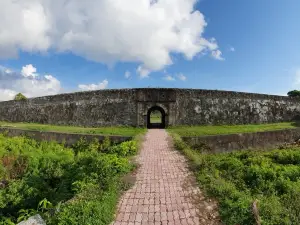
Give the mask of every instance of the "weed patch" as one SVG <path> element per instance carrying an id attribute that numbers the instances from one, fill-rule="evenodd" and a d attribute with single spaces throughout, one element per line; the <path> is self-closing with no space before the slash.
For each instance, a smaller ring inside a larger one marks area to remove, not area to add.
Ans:
<path id="1" fill-rule="evenodd" d="M 257 208 L 262 225 L 293 224 L 300 224 L 300 208 L 299 204 L 300 198 L 300 146 L 290 146 L 286 148 L 266 152 L 250 151 L 246 151 L 218 154 L 204 154 L 188 146 L 182 141 L 178 135 L 173 135 L 175 146 L 185 154 L 190 160 L 196 175 L 199 185 L 211 196 L 217 199 L 219 203 L 219 212 L 224 224 L 232 225 L 241 224 L 255 224 L 255 216 L 253 213 L 252 205 L 257 199 Z"/>
<path id="2" fill-rule="evenodd" d="M 128 141 L 115 146 L 107 137 L 103 143 L 94 140 L 91 144 L 82 139 L 69 149 L 60 144 L 53 142 L 37 142 L 31 139 L 24 137 L 17 137 L 9 138 L 0 134 L 0 224 L 15 224 L 37 213 L 41 215 L 47 224 L 59 225 L 70 224 L 108 224 L 112 221 L 118 198 L 123 188 L 129 185 L 122 182 L 122 178 L 136 167 L 130 161 L 130 157 L 137 153 L 138 146 L 137 141 Z"/>

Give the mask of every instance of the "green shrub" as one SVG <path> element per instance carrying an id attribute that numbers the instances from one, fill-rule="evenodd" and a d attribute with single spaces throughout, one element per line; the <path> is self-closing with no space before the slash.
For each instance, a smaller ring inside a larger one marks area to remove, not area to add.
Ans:
<path id="1" fill-rule="evenodd" d="M 291 91 L 290 91 L 286 94 L 291 97 L 296 97 L 300 96 L 300 91 L 298 90 L 293 90 Z"/>
<path id="2" fill-rule="evenodd" d="M 14 98 L 14 100 L 18 101 L 22 100 L 26 100 L 27 99 L 22 93 L 18 93 Z"/>
<path id="3" fill-rule="evenodd" d="M 73 151 L 74 149 L 75 154 L 78 154 L 80 152 L 84 152 L 89 150 L 89 145 L 90 145 L 86 140 L 85 138 L 80 138 L 80 140 L 75 143 L 72 147 Z M 95 139 L 94 142 L 96 141 Z"/>
<path id="4" fill-rule="evenodd" d="M 104 141 L 103 142 L 102 144 L 101 142 L 100 149 L 103 153 L 104 152 L 111 146 L 111 142 L 109 138 L 110 137 L 105 137 Z"/>
<path id="5" fill-rule="evenodd" d="M 48 224 L 108 224 L 112 219 L 121 186 L 120 177 L 129 172 L 133 167 L 126 156 L 134 155 L 137 151 L 137 143 L 133 141 L 126 142 L 119 145 L 113 145 L 108 138 L 101 143 L 96 139 L 89 143 L 83 138 L 69 149 L 60 144 L 53 142 L 37 142 L 31 139 L 24 137 L 18 137 L 10 138 L 0 135 L 0 181 L 8 185 L 0 189 L 0 224 L 16 223 L 18 219 L 26 219 L 30 214 L 36 210 L 41 214 Z M 48 209 L 44 209 L 40 211 L 39 205 L 41 202 L 52 206 Z"/>
<path id="6" fill-rule="evenodd" d="M 259 212 L 263 225 L 275 225 L 280 224 L 284 225 L 293 224 L 300 224 L 300 208 L 299 204 L 300 198 L 300 147 L 290 148 L 265 152 L 243 151 L 230 153 L 214 154 L 203 154 L 199 149 L 195 150 L 185 144 L 178 136 L 174 138 L 175 144 L 191 161 L 194 166 L 196 176 L 200 186 L 211 196 L 215 197 L 219 202 L 220 214 L 224 224 L 232 225 L 241 224 L 255 224 L 254 218 L 251 208 L 252 203 L 257 199 Z"/>
<path id="7" fill-rule="evenodd" d="M 121 143 L 122 144 L 112 146 L 109 148 L 107 150 L 108 153 L 115 154 L 122 156 L 131 156 L 136 154 L 137 152 L 137 143 L 134 141 L 128 141 Z"/>
<path id="8" fill-rule="evenodd" d="M 113 219 L 113 213 L 115 210 L 115 206 L 117 203 L 118 197 L 117 192 L 116 185 L 112 185 L 109 191 L 103 193 L 95 184 L 93 187 L 89 186 L 85 191 L 88 191 L 89 194 L 84 194 L 78 199 L 76 199 L 68 204 L 64 204 L 61 208 L 59 214 L 55 217 L 53 217 L 48 221 L 50 225 L 71 225 L 69 224 L 76 225 L 88 224 L 93 225 L 102 225 L 109 224 Z"/>
<path id="9" fill-rule="evenodd" d="M 75 144 L 72 147 L 76 154 L 78 154 L 81 152 L 93 152 L 100 153 L 100 152 L 108 154 L 115 154 L 122 157 L 131 156 L 136 154 L 138 149 L 137 141 L 134 140 L 130 141 L 123 142 L 117 145 L 112 143 L 108 137 L 105 137 L 105 138 L 102 143 L 99 143 L 98 139 L 94 139 L 92 142 L 88 143 L 85 139 L 81 139 Z"/>

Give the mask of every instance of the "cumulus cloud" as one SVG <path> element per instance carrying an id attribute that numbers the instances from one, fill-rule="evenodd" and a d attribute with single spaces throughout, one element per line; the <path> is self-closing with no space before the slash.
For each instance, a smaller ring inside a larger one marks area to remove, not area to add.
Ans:
<path id="1" fill-rule="evenodd" d="M 165 75 L 163 78 L 164 80 L 171 81 L 175 81 L 176 80 L 173 76 L 169 75 Z"/>
<path id="2" fill-rule="evenodd" d="M 220 59 L 221 54 L 214 38 L 208 39 L 203 37 L 204 30 L 207 25 L 203 14 L 194 8 L 197 0 L 130 0 L 126 1 L 98 0 L 72 1 L 50 0 L 0 0 L 0 19 L 0 58 L 16 57 L 19 50 L 30 52 L 45 52 L 51 48 L 59 52 L 71 52 L 87 59 L 111 65 L 119 61 L 126 62 L 138 62 L 141 66 L 140 75 L 146 78 L 151 71 L 160 70 L 173 63 L 170 53 L 178 53 L 184 55 L 189 60 L 199 53 L 212 52 L 216 59 Z"/>
<path id="3" fill-rule="evenodd" d="M 10 89 L 1 89 L 0 87 L 0 92 L 1 96 L 0 97 L 0 101 L 6 101 L 11 100 L 16 96 L 17 92 Z"/>
<path id="4" fill-rule="evenodd" d="M 182 80 L 183 81 L 184 81 L 188 78 L 183 74 L 181 73 L 177 75 L 178 79 Z"/>
<path id="5" fill-rule="evenodd" d="M 21 74 L 25 77 L 34 77 L 39 76 L 36 73 L 37 69 L 35 67 L 34 68 L 32 64 L 28 64 L 30 65 L 23 66 L 21 72 Z"/>
<path id="6" fill-rule="evenodd" d="M 140 78 L 145 78 L 149 77 L 150 71 L 151 70 L 146 69 L 141 66 L 140 65 L 137 69 L 137 72 Z"/>
<path id="7" fill-rule="evenodd" d="M 36 73 L 37 69 L 30 64 L 23 67 L 21 71 L 14 71 L 8 68 L 1 66 L 0 69 L 0 101 L 12 100 L 17 93 L 21 92 L 27 97 L 34 97 L 41 96 L 58 94 L 61 90 L 61 86 L 60 81 L 51 75 L 46 75 L 42 76 Z"/>
<path id="8" fill-rule="evenodd" d="M 163 72 L 164 74 L 165 75 L 161 78 L 168 81 L 176 81 L 176 77 L 177 78 L 182 81 L 184 81 L 188 78 L 182 73 L 176 74 L 173 75 L 169 74 L 165 71 Z"/>
<path id="9" fill-rule="evenodd" d="M 213 52 L 211 53 L 213 58 L 217 59 L 218 60 L 225 60 L 222 56 L 222 52 L 219 50 L 213 50 L 215 51 L 211 51 Z"/>
<path id="10" fill-rule="evenodd" d="M 103 89 L 107 88 L 108 84 L 108 80 L 106 79 L 101 82 L 97 84 L 82 84 L 78 85 L 78 88 L 83 91 L 90 91 Z"/>
<path id="11" fill-rule="evenodd" d="M 128 71 L 126 71 L 124 77 L 125 75 L 126 80 L 127 79 L 131 77 L 131 73 Z"/>

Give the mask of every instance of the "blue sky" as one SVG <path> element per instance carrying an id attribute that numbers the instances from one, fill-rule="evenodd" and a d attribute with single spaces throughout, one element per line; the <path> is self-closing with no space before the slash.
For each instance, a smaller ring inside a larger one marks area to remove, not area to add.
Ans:
<path id="1" fill-rule="evenodd" d="M 203 25 L 201 18 L 193 20 L 178 29 L 193 30 L 203 28 L 204 32 L 199 31 L 196 35 L 184 34 L 190 35 L 187 42 L 169 40 L 169 33 L 157 32 L 160 36 L 154 42 L 147 38 L 155 32 L 168 26 L 168 24 L 148 22 L 159 14 L 149 14 L 149 18 L 141 17 L 141 24 L 132 26 L 126 16 L 148 9 L 136 7 L 133 0 L 127 2 L 128 10 L 132 10 L 130 14 L 124 14 L 124 18 L 120 16 L 122 23 L 114 23 L 110 26 L 107 21 L 115 20 L 117 15 L 99 17 L 94 28 L 85 28 L 93 26 L 91 18 L 77 30 L 83 31 L 94 38 L 91 44 L 86 46 L 79 42 L 59 42 L 57 37 L 45 35 L 39 36 L 46 25 L 48 30 L 53 30 L 54 23 L 49 27 L 46 22 L 34 24 L 29 33 L 19 33 L 26 40 L 14 39 L 13 35 L 17 35 L 16 31 L 9 28 L 8 23 L 0 24 L 0 29 L 7 31 L 11 36 L 12 44 L 0 38 L 0 50 L 6 54 L 0 54 L 0 63 L 2 70 L 0 74 L 0 94 L 7 96 L 1 99 L 6 101 L 17 92 L 22 91 L 26 93 L 31 97 L 62 92 L 108 88 L 167 87 L 213 89 L 285 95 L 290 90 L 300 88 L 300 1 L 294 0 L 254 0 L 250 1 L 232 0 L 202 0 L 190 5 L 183 3 L 195 1 L 177 0 L 173 2 L 181 8 L 192 6 L 193 11 L 189 10 L 182 11 L 181 14 L 191 15 L 194 11 L 198 11 L 203 15 L 207 26 Z M 186 43 L 191 40 L 195 41 L 198 36 L 212 43 L 202 45 L 204 50 L 196 50 L 198 46 L 189 47 Z M 92 6 L 77 4 L 78 9 L 84 10 L 87 17 L 93 18 Z M 18 86 L 13 82 L 7 82 L 7 78 L 12 73 L 21 75 L 17 80 Z M 161 11 L 171 11 L 170 1 L 161 0 L 168 3 L 159 5 Z M 67 22 L 62 31 L 76 30 L 78 26 Z M 22 5 L 21 1 L 19 11 L 27 7 L 33 11 L 40 12 L 37 7 Z M 116 43 L 107 41 L 103 37 L 107 32 L 110 39 L 116 37 Z M 67 21 L 63 17 L 55 20 L 57 24 Z M 38 91 L 31 92 L 34 88 L 31 84 L 40 86 Z M 100 13 L 101 5 L 106 0 L 98 0 Z M 145 71 L 144 75 L 138 71 L 139 66 Z M 174 21 L 179 20 L 180 16 L 174 14 Z M 124 76 L 126 72 L 131 75 L 128 79 Z M 141 48 L 141 52 L 136 53 L 135 48 Z M 106 23 L 99 23 L 100 19 L 105 19 Z M 23 79 L 29 79 L 28 83 L 23 83 Z M 39 28 L 39 32 L 34 31 L 35 27 Z M 223 53 L 216 57 L 216 52 Z M 168 61 L 167 53 L 172 62 Z M 187 60 L 188 54 L 193 55 Z M 121 24 L 128 21 L 126 26 Z M 59 17 L 53 13 L 52 17 Z M 19 30 L 26 30 L 22 26 Z M 40 7 L 49 7 L 41 4 Z M 34 42 L 39 39 L 38 45 Z M 70 15 L 76 15 L 70 11 Z M 165 40 L 162 44 L 159 40 Z M 79 21 L 84 20 L 79 17 Z M 146 36 L 141 36 L 143 32 Z"/>

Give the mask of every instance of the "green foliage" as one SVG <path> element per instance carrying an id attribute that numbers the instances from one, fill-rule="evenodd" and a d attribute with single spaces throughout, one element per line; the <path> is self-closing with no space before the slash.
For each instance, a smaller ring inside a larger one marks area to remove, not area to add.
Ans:
<path id="1" fill-rule="evenodd" d="M 138 149 L 137 144 L 135 141 L 126 141 L 128 142 L 124 142 L 119 145 L 116 145 L 112 146 L 109 148 L 107 150 L 108 153 L 114 153 L 121 156 L 131 156 L 136 154 Z"/>
<path id="2" fill-rule="evenodd" d="M 27 99 L 22 93 L 18 93 L 14 98 L 14 100 L 18 101 L 22 100 L 26 100 Z"/>
<path id="3" fill-rule="evenodd" d="M 171 135 L 173 136 L 174 145 L 176 149 L 181 150 L 183 150 L 189 147 L 188 146 L 186 143 L 182 141 L 179 135 L 175 134 Z"/>
<path id="4" fill-rule="evenodd" d="M 44 212 L 44 211 L 49 209 L 53 207 L 52 203 L 50 202 L 45 198 L 39 202 L 38 207 L 38 211 Z"/>
<path id="5" fill-rule="evenodd" d="M 101 144 L 97 139 L 89 143 L 83 139 L 78 142 L 71 148 L 67 148 L 60 144 L 53 142 L 39 142 L 23 137 L 18 137 L 10 138 L 0 135 L 0 181 L 8 185 L 0 189 L 0 224 L 13 224 L 25 219 L 37 213 L 41 214 L 48 224 L 108 224 L 112 219 L 121 185 L 120 177 L 129 172 L 133 167 L 126 156 L 130 156 L 136 153 L 137 149 L 137 145 L 136 141 L 130 141 L 117 145 L 113 145 L 107 137 Z"/>
<path id="6" fill-rule="evenodd" d="M 300 91 L 298 90 L 291 90 L 293 91 L 289 91 L 287 94 L 288 96 L 293 97 L 299 97 L 300 95 Z"/>
<path id="7" fill-rule="evenodd" d="M 17 221 L 18 223 L 24 220 L 26 220 L 30 218 L 32 216 L 36 215 L 37 213 L 37 211 L 33 209 L 21 209 L 20 211 L 19 209 L 19 213 L 18 211 L 19 215 Z"/>
<path id="8" fill-rule="evenodd" d="M 259 212 L 263 225 L 292 224 L 300 224 L 300 208 L 299 204 L 300 198 L 300 147 L 294 147 L 281 150 L 276 150 L 265 152 L 254 152 L 246 151 L 218 154 L 202 154 L 198 151 L 184 145 L 183 141 L 177 136 L 174 137 L 175 146 L 180 148 L 191 161 L 194 166 L 196 175 L 200 186 L 210 195 L 216 198 L 219 202 L 220 214 L 224 224 L 232 225 L 239 224 L 255 224 L 251 206 L 255 199 L 258 199 L 258 206 Z"/>
<path id="9" fill-rule="evenodd" d="M 95 185 L 90 185 L 88 189 L 89 194 L 84 192 L 81 196 L 68 204 L 64 204 L 61 209 L 58 215 L 48 222 L 52 225 L 67 225 L 71 224 L 78 225 L 84 224 L 99 225 L 109 224 L 113 219 L 113 213 L 115 209 L 115 205 L 117 204 L 118 197 L 117 192 L 116 185 L 112 185 L 111 189 L 109 191 L 103 192 Z"/>
<path id="10" fill-rule="evenodd" d="M 80 139 L 74 146 L 73 144 L 73 148 L 76 153 L 81 152 L 96 152 L 101 153 L 99 152 L 110 154 L 116 154 L 116 155 L 125 157 L 126 156 L 131 156 L 136 154 L 138 149 L 137 142 L 138 141 L 127 141 L 117 145 L 113 144 L 108 137 L 105 137 L 105 138 L 101 144 L 98 140 L 99 139 L 95 139 L 90 143 L 89 143 L 84 139 Z"/>
<path id="11" fill-rule="evenodd" d="M 0 217 L 0 225 L 15 225 L 15 224 L 11 219 L 11 218 L 4 217 Z"/>
<path id="12" fill-rule="evenodd" d="M 88 151 L 88 150 L 92 144 L 90 146 L 89 143 L 85 140 L 87 139 L 81 138 L 80 139 L 80 140 L 75 143 L 72 147 L 73 151 L 74 149 L 75 154 L 79 154 L 77 153 L 82 152 Z"/>
<path id="13" fill-rule="evenodd" d="M 111 142 L 109 138 L 110 137 L 105 137 L 105 138 L 102 144 L 99 146 L 101 151 L 102 151 L 102 152 L 106 150 L 111 146 Z"/>

